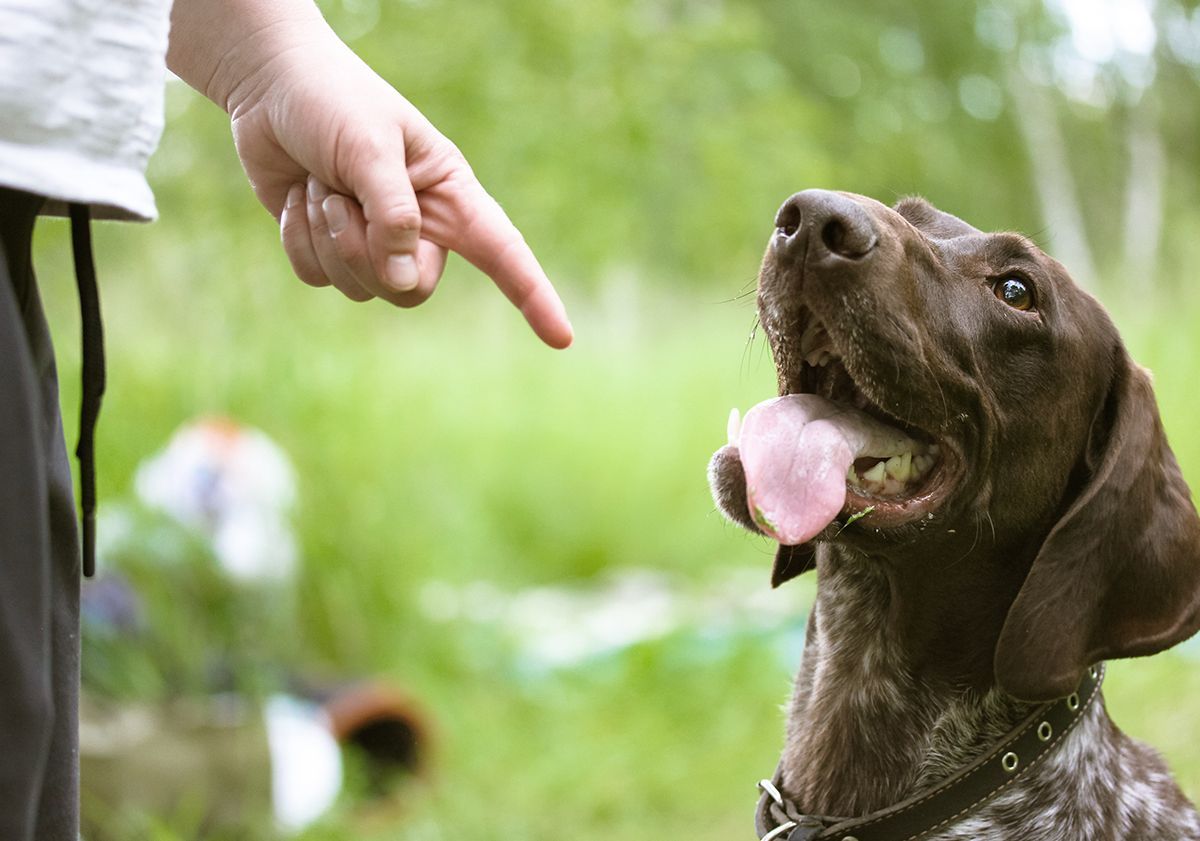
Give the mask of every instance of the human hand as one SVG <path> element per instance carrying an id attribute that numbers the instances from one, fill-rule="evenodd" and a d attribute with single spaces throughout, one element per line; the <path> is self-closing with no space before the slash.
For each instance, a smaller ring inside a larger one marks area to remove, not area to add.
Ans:
<path id="1" fill-rule="evenodd" d="M 547 345 L 568 347 L 573 333 L 561 301 L 523 238 L 494 199 L 483 188 L 460 151 L 411 104 L 343 45 L 321 20 L 300 15 L 281 19 L 230 45 L 208 81 L 207 94 L 229 111 L 238 153 L 258 199 L 280 221 L 283 246 L 299 279 L 314 286 L 332 285 L 354 301 L 379 297 L 404 308 L 421 304 L 434 292 L 450 250 L 459 253 L 491 277 Z M 177 11 L 172 30 L 172 50 L 178 64 L 195 65 L 197 48 L 175 49 L 176 30 L 186 13 Z M 214 0 L 236 6 L 246 0 Z M 259 2 L 256 11 L 272 4 Z"/>

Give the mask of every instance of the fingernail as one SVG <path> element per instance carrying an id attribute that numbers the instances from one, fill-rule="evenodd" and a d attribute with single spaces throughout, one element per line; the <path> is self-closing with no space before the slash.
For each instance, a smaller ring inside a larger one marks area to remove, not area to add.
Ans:
<path id="1" fill-rule="evenodd" d="M 331 233 L 335 237 L 347 228 L 349 221 L 349 216 L 345 198 L 339 195 L 331 195 L 322 202 L 322 208 Z"/>
<path id="2" fill-rule="evenodd" d="M 320 202 L 329 196 L 329 189 L 315 177 L 308 178 L 308 197 L 311 202 Z"/>
<path id="3" fill-rule="evenodd" d="M 416 263 L 412 255 L 408 254 L 397 254 L 389 256 L 386 265 L 386 281 L 396 291 L 403 292 L 412 290 L 418 285 L 419 275 Z"/>
<path id="4" fill-rule="evenodd" d="M 288 191 L 285 203 L 285 209 L 294 209 L 301 201 L 304 195 L 304 187 L 299 184 L 295 184 Z"/>

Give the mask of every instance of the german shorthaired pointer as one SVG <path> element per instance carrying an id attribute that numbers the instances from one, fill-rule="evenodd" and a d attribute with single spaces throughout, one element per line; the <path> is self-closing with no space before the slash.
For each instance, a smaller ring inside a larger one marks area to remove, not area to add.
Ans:
<path id="1" fill-rule="evenodd" d="M 1153 654 L 1181 641 L 1200 629 L 1200 519 L 1163 432 L 1147 372 L 1131 360 L 1104 309 L 1028 239 L 1012 233 L 986 234 L 916 198 L 891 208 L 857 195 L 808 190 L 783 204 L 759 275 L 758 310 L 777 367 L 779 396 L 730 421 L 730 444 L 715 453 L 708 474 L 718 507 L 735 523 L 779 540 L 774 585 L 815 567 L 820 582 L 791 706 L 782 761 L 760 809 L 759 836 L 789 838 L 1057 841 L 1171 841 L 1200 838 L 1200 819 L 1154 750 L 1125 736 L 1109 719 L 1096 687 L 1105 659 Z M 979 768 L 998 780 L 986 796 L 888 835 L 861 818 L 901 803 L 910 818 L 938 786 L 981 759 L 998 742 L 1005 748 L 999 768 Z M 1003 743 L 1012 732 L 1042 746 L 1037 756 Z"/>

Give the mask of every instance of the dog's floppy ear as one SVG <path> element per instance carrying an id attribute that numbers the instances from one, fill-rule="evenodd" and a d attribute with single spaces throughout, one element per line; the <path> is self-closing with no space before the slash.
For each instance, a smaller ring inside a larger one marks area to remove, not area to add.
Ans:
<path id="1" fill-rule="evenodd" d="M 1046 539 L 1006 618 L 995 653 L 995 671 L 1000 688 L 1023 700 L 1042 701 L 1065 696 L 1074 690 L 1087 667 L 1103 659 L 1153 654 L 1184 640 L 1200 629 L 1200 519 L 1164 434 L 1148 375 L 1117 347 L 1114 376 L 1104 408 L 1094 420 L 1088 443 L 1088 472 L 1080 489 Z"/>
<path id="2" fill-rule="evenodd" d="M 776 555 L 771 580 L 772 587 L 776 588 L 787 581 L 798 576 L 811 569 L 815 569 L 814 557 L 815 553 L 815 546 L 810 543 L 796 545 L 779 545 Z"/>

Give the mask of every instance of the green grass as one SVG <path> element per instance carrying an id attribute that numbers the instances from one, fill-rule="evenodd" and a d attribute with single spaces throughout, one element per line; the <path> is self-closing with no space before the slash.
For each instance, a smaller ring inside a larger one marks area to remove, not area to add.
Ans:
<path id="1" fill-rule="evenodd" d="M 650 292 L 618 271 L 596 296 L 577 295 L 569 278 L 557 278 L 578 327 L 578 345 L 560 354 L 539 347 L 511 308 L 473 272 L 453 266 L 441 292 L 419 312 L 351 305 L 329 290 L 312 291 L 290 278 L 267 219 L 235 229 L 209 223 L 199 212 L 181 211 L 153 228 L 102 227 L 97 238 L 110 354 L 110 384 L 99 431 L 101 501 L 128 499 L 133 469 L 181 423 L 200 414 L 224 414 L 263 429 L 283 446 L 299 467 L 302 500 L 296 521 L 305 557 L 294 634 L 279 649 L 327 673 L 383 675 L 410 689 L 435 719 L 436 748 L 432 778 L 383 804 L 346 803 L 304 839 L 596 839 L 633 841 L 678 832 L 700 841 L 750 836 L 755 781 L 774 768 L 791 670 L 751 635 L 714 644 L 706 656 L 694 656 L 695 642 L 675 638 L 636 647 L 620 658 L 535 679 L 521 673 L 504 643 L 478 626 L 433 624 L 418 608 L 419 587 L 432 578 L 460 586 L 481 577 L 509 590 L 545 583 L 587 580 L 614 568 L 650 566 L 687 582 L 734 567 L 758 569 L 767 588 L 770 548 L 722 522 L 709 500 L 703 466 L 722 441 L 729 407 L 747 408 L 773 392 L 773 375 L 761 341 L 745 346 L 753 315 L 749 299 L 727 303 L 749 277 L 730 280 L 727 292 Z M 1107 687 L 1110 708 L 1121 727 L 1163 748 L 1189 794 L 1200 798 L 1200 661 L 1173 654 L 1113 666 Z M 1155 370 L 1165 420 L 1186 475 L 1200 481 L 1200 435 L 1195 432 L 1200 356 L 1191 327 L 1200 308 L 1191 303 L 1122 315 L 1135 356 Z M 74 301 L 61 224 L 39 234 L 43 287 L 58 335 L 69 440 L 77 403 Z M 191 837 L 168 821 L 153 838 Z"/>

